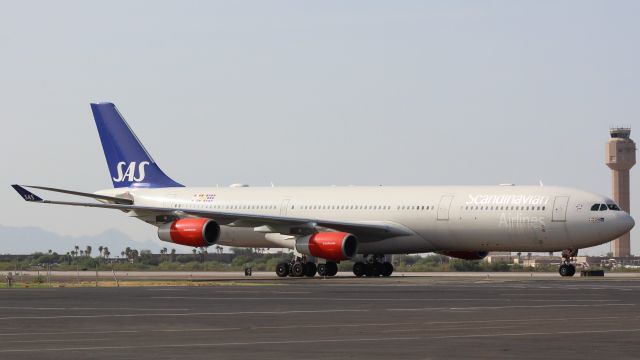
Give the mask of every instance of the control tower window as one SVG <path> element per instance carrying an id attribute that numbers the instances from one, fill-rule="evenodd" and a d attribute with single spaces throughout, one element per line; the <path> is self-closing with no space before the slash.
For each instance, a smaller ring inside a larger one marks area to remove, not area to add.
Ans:
<path id="1" fill-rule="evenodd" d="M 600 204 L 596 204 L 592 205 L 592 206 L 590 210 L 593 211 L 598 211 L 600 206 Z"/>
<path id="2" fill-rule="evenodd" d="M 603 211 L 607 210 L 607 206 L 604 204 L 600 204 L 600 206 L 599 210 L 602 211 Z"/>
<path id="3" fill-rule="evenodd" d="M 612 203 L 608 203 L 607 206 L 610 210 L 619 211 L 620 211 L 620 209 L 617 204 Z"/>

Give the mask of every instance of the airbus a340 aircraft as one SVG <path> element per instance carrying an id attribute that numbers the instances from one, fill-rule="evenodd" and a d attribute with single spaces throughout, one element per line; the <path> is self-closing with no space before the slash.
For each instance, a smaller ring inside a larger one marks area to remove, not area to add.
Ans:
<path id="1" fill-rule="evenodd" d="M 294 255 L 290 262 L 278 264 L 276 270 L 277 276 L 334 276 L 337 272 L 337 262 L 349 259 L 356 260 L 353 271 L 356 276 L 389 276 L 394 271 L 391 263 L 385 260 L 389 254 L 432 252 L 465 259 L 482 259 L 490 251 L 563 252 L 564 260 L 558 271 L 563 276 L 574 276 L 575 268 L 570 259 L 577 254 L 578 249 L 602 244 L 628 232 L 634 225 L 634 219 L 606 197 L 570 188 L 545 186 L 504 186 L 357 187 L 253 187 L 234 185 L 228 188 L 211 187 L 203 188 L 186 187 L 168 177 L 151 157 L 112 103 L 96 103 L 91 106 L 114 188 L 90 193 L 39 186 L 12 185 L 24 199 L 30 202 L 115 209 L 156 226 L 161 240 L 191 247 L 206 247 L 216 244 L 240 247 L 281 248 L 293 249 Z M 98 202 L 47 201 L 29 191 L 25 187 L 91 198 Z"/>

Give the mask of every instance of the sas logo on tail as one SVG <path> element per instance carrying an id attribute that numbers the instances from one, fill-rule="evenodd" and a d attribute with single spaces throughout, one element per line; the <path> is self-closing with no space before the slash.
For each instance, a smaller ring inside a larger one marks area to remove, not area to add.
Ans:
<path id="1" fill-rule="evenodd" d="M 136 162 L 132 162 L 128 164 L 128 166 L 126 162 L 119 162 L 117 165 L 117 170 L 118 176 L 115 178 L 111 178 L 116 182 L 121 182 L 125 180 L 129 182 L 139 182 L 144 180 L 145 176 L 145 167 L 151 163 L 144 161 L 137 164 Z M 138 176 L 136 176 L 136 171 L 137 173 Z M 126 165 L 126 170 L 124 169 Z"/>

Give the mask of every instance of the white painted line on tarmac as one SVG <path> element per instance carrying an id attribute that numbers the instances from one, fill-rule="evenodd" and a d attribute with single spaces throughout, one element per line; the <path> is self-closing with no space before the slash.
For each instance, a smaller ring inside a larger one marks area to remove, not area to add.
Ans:
<path id="1" fill-rule="evenodd" d="M 85 310 L 120 310 L 143 311 L 190 311 L 193 309 L 187 308 L 140 308 L 118 307 L 16 307 L 0 306 L 0 309 L 21 310 L 35 310 L 42 311 L 63 310 L 61 311 L 68 310 L 80 311 Z"/>
<path id="2" fill-rule="evenodd" d="M 32 343 L 53 342 L 82 342 L 97 341 L 101 341 L 110 340 L 107 338 L 92 338 L 90 339 L 49 339 L 27 340 L 10 340 L 6 342 L 9 343 Z"/>
<path id="3" fill-rule="evenodd" d="M 463 327 L 459 326 L 457 327 L 451 327 L 429 328 L 424 328 L 402 329 L 398 329 L 383 331 L 383 333 L 406 332 L 422 332 L 435 331 L 456 330 L 475 330 L 498 329 L 503 329 L 512 328 L 515 326 L 495 326 L 479 327 L 475 327 L 471 328 L 467 326 Z"/>
<path id="4" fill-rule="evenodd" d="M 346 339 L 342 338 L 336 339 L 320 339 L 300 340 L 278 341 L 231 342 L 217 343 L 169 344 L 118 346 L 73 347 L 59 348 L 33 349 L 14 349 L 0 350 L 0 353 L 37 352 L 68 351 L 114 350 L 141 349 L 150 348 L 154 349 L 163 348 L 182 348 L 205 347 L 240 346 L 265 345 L 284 345 L 307 344 L 330 343 L 371 342 L 394 341 L 399 341 L 420 340 L 420 337 L 382 337 L 380 338 L 362 338 Z"/>
<path id="5" fill-rule="evenodd" d="M 418 311 L 441 310 L 501 310 L 506 309 L 529 308 L 551 308 L 558 307 L 562 308 L 567 307 L 593 307 L 616 306 L 636 306 L 636 304 L 618 304 L 608 303 L 606 304 L 560 304 L 538 305 L 516 305 L 502 306 L 458 307 L 435 307 L 413 308 L 397 308 L 385 309 L 388 311 Z"/>
<path id="6" fill-rule="evenodd" d="M 301 310 L 279 311 L 252 311 L 230 312 L 208 312 L 186 313 L 156 313 L 134 314 L 110 314 L 88 315 L 74 315 L 30 316 L 16 316 L 0 317 L 0 320 L 45 320 L 54 319 L 77 318 L 100 318 L 121 317 L 125 318 L 130 317 L 178 317 L 182 316 L 186 317 L 193 316 L 215 316 L 238 315 L 277 315 L 296 314 L 319 313 L 331 313 L 354 312 L 367 312 L 371 310 L 363 309 L 330 309 L 328 310 Z"/>
<path id="7" fill-rule="evenodd" d="M 321 301 L 356 301 L 360 302 L 381 301 L 512 301 L 511 299 L 501 298 L 346 298 L 324 297 L 193 297 L 171 296 L 164 296 L 160 297 L 151 297 L 152 299 L 195 300 L 244 300 L 248 301 L 279 300 L 304 301 L 306 300 Z"/>
<path id="8" fill-rule="evenodd" d="M 432 337 L 434 339 L 463 338 L 496 337 L 511 337 L 524 336 L 557 335 L 570 335 L 591 334 L 614 333 L 625 333 L 640 332 L 640 329 L 611 329 L 609 330 L 595 330 L 573 331 L 545 332 L 510 333 L 490 334 L 459 335 L 442 336 Z"/>
<path id="9" fill-rule="evenodd" d="M 337 324 L 315 325 L 299 325 L 277 326 L 267 326 L 249 327 L 253 330 L 260 329 L 287 329 L 310 328 L 328 328 L 345 327 L 349 328 L 356 327 L 361 327 L 384 326 L 398 326 L 417 325 L 417 323 L 367 323 L 363 324 Z"/>
<path id="10" fill-rule="evenodd" d="M 432 325 L 461 324 L 485 323 L 504 322 L 521 322 L 525 323 L 536 322 L 541 322 L 558 321 L 562 322 L 571 321 L 583 321 L 612 320 L 629 319 L 626 317 L 610 316 L 608 317 L 581 317 L 559 318 L 535 318 L 513 319 L 501 319 L 479 320 L 448 321 L 436 321 L 426 322 L 423 324 Z"/>
<path id="11" fill-rule="evenodd" d="M 203 332 L 244 330 L 243 328 L 191 328 L 183 329 L 177 328 L 175 329 L 160 329 L 138 330 L 122 330 L 100 331 L 96 331 L 92 330 L 67 332 L 40 332 L 18 333 L 0 333 L 0 336 L 34 336 L 57 335 L 83 335 L 90 334 L 94 335 L 99 334 L 118 334 L 141 333 L 152 333 L 157 332 L 161 333 L 166 332 Z"/>

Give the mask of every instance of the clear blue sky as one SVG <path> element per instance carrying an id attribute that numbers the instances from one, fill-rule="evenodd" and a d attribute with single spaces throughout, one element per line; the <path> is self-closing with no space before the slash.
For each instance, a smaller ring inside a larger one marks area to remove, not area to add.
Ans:
<path id="1" fill-rule="evenodd" d="M 92 234 L 115 227 L 139 239 L 155 238 L 154 228 L 112 211 L 27 205 L 7 186 L 12 183 L 40 184 L 91 191 L 111 185 L 88 102 L 113 100 L 166 173 L 187 185 L 210 185 L 243 182 L 255 185 L 319 185 L 374 184 L 403 185 L 539 183 L 571 186 L 610 195 L 610 174 L 603 161 L 609 125 L 626 124 L 635 128 L 635 138 L 640 141 L 640 80 L 640 1 L 213 1 L 137 2 L 42 1 L 5 3 L 0 14 L 0 158 L 0 224 L 15 226 L 36 225 L 63 234 Z M 632 170 L 632 209 L 639 209 L 637 186 L 640 173 Z M 640 233 L 634 230 L 632 252 L 640 253 Z M 606 253 L 608 245 L 595 251 Z"/>

